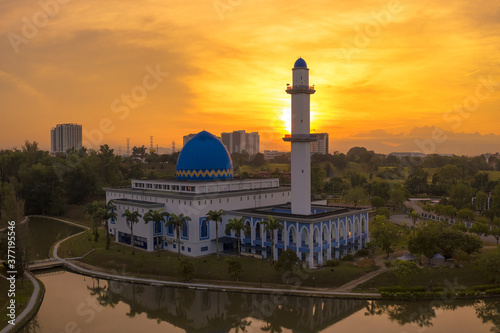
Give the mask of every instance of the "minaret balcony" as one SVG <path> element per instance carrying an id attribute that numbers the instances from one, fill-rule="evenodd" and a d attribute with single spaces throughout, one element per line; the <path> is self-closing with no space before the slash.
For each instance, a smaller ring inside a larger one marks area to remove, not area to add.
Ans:
<path id="1" fill-rule="evenodd" d="M 286 142 L 313 142 L 318 140 L 317 135 L 315 134 L 286 134 L 284 138 L 282 139 Z"/>
<path id="2" fill-rule="evenodd" d="M 316 90 L 315 91 L 315 86 L 301 85 L 296 85 L 294 86 L 288 85 L 286 90 L 285 91 L 289 94 L 305 93 L 310 94 L 314 94 Z"/>

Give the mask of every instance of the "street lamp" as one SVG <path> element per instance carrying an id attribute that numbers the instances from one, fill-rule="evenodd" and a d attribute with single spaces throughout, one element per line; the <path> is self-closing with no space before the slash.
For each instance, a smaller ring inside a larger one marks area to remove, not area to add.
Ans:
<path id="1" fill-rule="evenodd" d="M 211 282 L 211 273 L 209 270 L 208 274 L 209 278 L 209 285 Z"/>
<path id="2" fill-rule="evenodd" d="M 312 278 L 313 284 L 313 291 L 315 288 L 315 277 Z"/>

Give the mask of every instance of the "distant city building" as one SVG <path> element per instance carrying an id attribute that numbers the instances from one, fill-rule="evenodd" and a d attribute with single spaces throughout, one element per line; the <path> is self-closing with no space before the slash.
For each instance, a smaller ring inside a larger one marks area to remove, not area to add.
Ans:
<path id="1" fill-rule="evenodd" d="M 275 158 L 276 157 L 285 155 L 288 152 L 284 152 L 275 150 L 264 150 L 264 159 L 267 160 L 271 160 Z"/>
<path id="2" fill-rule="evenodd" d="M 191 134 L 183 136 L 183 146 L 185 146 L 188 141 L 189 143 L 189 139 L 190 140 L 195 136 L 197 135 L 195 134 Z"/>
<path id="3" fill-rule="evenodd" d="M 388 155 L 396 156 L 397 158 L 410 157 L 417 157 L 424 158 L 426 155 L 420 152 L 393 152 Z"/>
<path id="4" fill-rule="evenodd" d="M 222 133 L 221 136 L 222 142 L 226 147 L 230 153 L 240 153 L 245 150 L 249 155 L 258 154 L 260 150 L 260 137 L 258 132 L 247 133 L 243 130 L 226 133 Z"/>
<path id="5" fill-rule="evenodd" d="M 51 129 L 51 153 L 53 154 L 67 151 L 67 149 L 73 148 L 77 150 L 82 149 L 82 126 L 74 123 L 70 123 L 66 124 L 60 124 L 56 125 L 56 127 Z"/>
<path id="6" fill-rule="evenodd" d="M 328 154 L 329 150 L 329 137 L 328 133 L 317 133 L 313 134 L 316 135 L 317 141 L 315 141 L 311 142 L 311 154 Z"/>

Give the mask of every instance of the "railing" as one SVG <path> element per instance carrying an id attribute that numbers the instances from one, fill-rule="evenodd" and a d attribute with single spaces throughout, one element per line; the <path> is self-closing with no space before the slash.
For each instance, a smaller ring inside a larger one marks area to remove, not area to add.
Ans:
<path id="1" fill-rule="evenodd" d="M 314 90 L 315 88 L 315 86 L 302 85 L 290 86 L 291 85 L 287 86 L 287 90 L 300 89 L 310 89 Z"/>
<path id="2" fill-rule="evenodd" d="M 315 134 L 285 134 L 285 138 L 315 138 L 318 136 Z"/>

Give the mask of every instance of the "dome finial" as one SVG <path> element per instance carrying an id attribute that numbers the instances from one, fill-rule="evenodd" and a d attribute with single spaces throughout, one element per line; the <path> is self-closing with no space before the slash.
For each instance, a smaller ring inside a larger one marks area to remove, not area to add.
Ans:
<path id="1" fill-rule="evenodd" d="M 307 68 L 307 65 L 305 61 L 302 57 L 299 57 L 296 61 L 294 65 L 294 68 Z"/>

